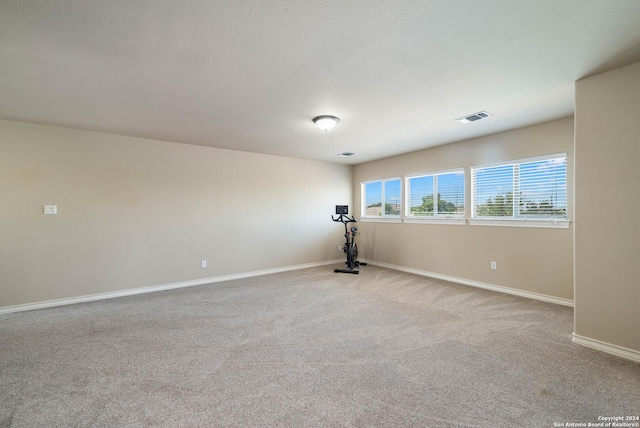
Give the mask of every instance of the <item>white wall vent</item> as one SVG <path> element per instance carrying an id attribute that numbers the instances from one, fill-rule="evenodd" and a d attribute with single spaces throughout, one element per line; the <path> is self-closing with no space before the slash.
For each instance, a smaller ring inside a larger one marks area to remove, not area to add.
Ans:
<path id="1" fill-rule="evenodd" d="M 483 119 L 493 116 L 491 114 L 485 111 L 481 111 L 470 115 L 458 118 L 455 120 L 461 123 L 469 123 Z"/>

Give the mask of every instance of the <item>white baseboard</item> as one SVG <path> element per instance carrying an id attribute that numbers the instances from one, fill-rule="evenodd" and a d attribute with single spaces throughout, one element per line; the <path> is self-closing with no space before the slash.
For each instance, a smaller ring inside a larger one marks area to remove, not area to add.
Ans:
<path id="1" fill-rule="evenodd" d="M 634 350 L 593 339 L 578 335 L 573 332 L 572 338 L 572 342 L 581 345 L 601 351 L 627 359 L 636 362 L 640 362 L 640 351 Z"/>
<path id="2" fill-rule="evenodd" d="M 342 258 L 333 260 L 295 265 L 249 272 L 220 276 L 153 286 L 144 287 L 113 292 L 100 293 L 69 298 L 60 299 L 24 304 L 4 307 L 0 307 L 0 315 L 11 313 L 67 305 L 134 295 L 174 289 L 225 281 L 278 273 L 315 267 L 343 262 Z"/>
<path id="3" fill-rule="evenodd" d="M 439 279 L 471 286 L 495 291 L 543 301 L 561 305 L 573 307 L 575 303 L 571 300 L 527 291 L 525 291 L 511 288 L 467 279 L 450 276 L 412 268 L 375 261 L 365 260 L 369 264 L 414 274 Z"/>

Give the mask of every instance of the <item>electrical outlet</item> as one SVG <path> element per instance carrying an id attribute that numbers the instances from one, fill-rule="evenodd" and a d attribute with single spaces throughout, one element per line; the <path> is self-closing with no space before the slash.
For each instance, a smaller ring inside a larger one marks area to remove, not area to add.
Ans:
<path id="1" fill-rule="evenodd" d="M 57 206 L 55 205 L 45 205 L 44 208 L 44 214 L 47 215 L 57 215 Z"/>
<path id="2" fill-rule="evenodd" d="M 491 261 L 491 268 L 492 270 L 496 270 L 497 268 L 497 263 L 495 261 Z"/>
<path id="3" fill-rule="evenodd" d="M 338 247 L 338 251 L 342 251 L 342 247 L 340 244 Z"/>
<path id="4" fill-rule="evenodd" d="M 207 261 L 205 260 L 204 259 L 201 263 L 201 267 L 204 268 L 208 267 L 207 266 Z"/>

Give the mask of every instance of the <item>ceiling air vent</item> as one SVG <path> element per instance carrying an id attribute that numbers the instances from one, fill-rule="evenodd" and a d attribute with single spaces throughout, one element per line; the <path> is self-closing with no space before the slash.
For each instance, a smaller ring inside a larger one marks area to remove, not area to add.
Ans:
<path id="1" fill-rule="evenodd" d="M 356 153 L 350 152 L 345 152 L 338 154 L 338 156 L 345 157 L 349 157 L 354 155 Z"/>
<path id="2" fill-rule="evenodd" d="M 481 111 L 470 115 L 458 118 L 455 120 L 461 123 L 469 123 L 483 119 L 487 118 L 492 116 L 492 115 L 485 111 Z"/>

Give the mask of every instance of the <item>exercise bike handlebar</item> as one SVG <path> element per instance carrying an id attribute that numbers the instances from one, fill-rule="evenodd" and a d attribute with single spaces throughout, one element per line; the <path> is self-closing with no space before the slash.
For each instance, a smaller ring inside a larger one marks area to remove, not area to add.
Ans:
<path id="1" fill-rule="evenodd" d="M 348 223 L 353 222 L 357 222 L 353 216 L 349 217 L 350 216 L 343 214 L 338 215 L 340 216 L 335 217 L 332 215 L 331 217 L 334 222 L 340 222 L 346 225 Z M 346 221 L 345 219 L 346 217 Z"/>

